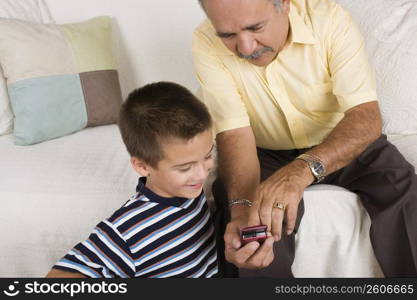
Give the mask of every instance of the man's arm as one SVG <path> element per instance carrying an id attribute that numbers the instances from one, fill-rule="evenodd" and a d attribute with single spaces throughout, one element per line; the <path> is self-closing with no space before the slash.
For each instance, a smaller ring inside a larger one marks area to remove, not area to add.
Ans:
<path id="1" fill-rule="evenodd" d="M 229 199 L 236 199 L 243 198 L 252 200 L 260 180 L 260 168 L 258 160 L 254 135 L 250 126 L 223 132 L 217 135 L 217 140 L 219 169 L 219 175 L 227 190 Z M 255 225 L 259 225 L 259 216 L 256 208 L 251 209 L 242 205 L 235 205 L 230 208 L 231 212 L 231 220 L 227 226 L 224 238 L 225 242 L 225 253 L 226 259 L 239 267 L 252 268 L 265 267 L 271 263 L 274 257 L 272 247 L 273 239 L 269 238 L 259 249 L 259 243 L 253 242 L 241 248 L 240 237 L 240 229 L 245 226 Z"/>
<path id="2" fill-rule="evenodd" d="M 256 145 L 254 135 L 250 127 L 245 127 L 223 132 L 217 135 L 216 139 L 218 151 L 219 175 L 227 190 L 229 199 L 239 199 L 237 198 L 253 199 L 256 188 L 260 181 L 260 170 L 259 161 L 257 155 Z M 245 206 L 235 205 L 231 210 L 232 215 L 237 213 Z"/>
<path id="3" fill-rule="evenodd" d="M 381 116 L 379 110 L 378 103 L 374 101 L 355 106 L 346 112 L 345 116 L 322 143 L 314 147 L 306 153 L 316 155 L 324 162 L 328 174 L 332 173 L 346 166 L 357 157 L 374 141 L 381 135 L 382 125 Z M 305 189 L 315 180 L 306 163 L 300 160 L 295 160 L 279 170 L 266 180 L 259 185 L 257 196 L 255 200 L 260 207 L 259 214 L 262 223 L 272 228 L 272 233 L 278 240 L 280 237 L 284 218 L 284 214 L 278 209 L 272 209 L 275 202 L 284 202 L 287 207 L 285 213 L 285 217 L 287 222 L 286 231 L 288 235 L 294 230 L 299 202 Z"/>
<path id="4" fill-rule="evenodd" d="M 362 153 L 370 144 L 380 137 L 382 130 L 382 121 L 379 109 L 378 102 L 374 101 L 356 106 L 347 111 L 344 118 L 321 144 L 308 151 L 307 153 L 319 156 L 323 161 L 327 169 L 327 173 L 332 173 L 346 166 Z"/>

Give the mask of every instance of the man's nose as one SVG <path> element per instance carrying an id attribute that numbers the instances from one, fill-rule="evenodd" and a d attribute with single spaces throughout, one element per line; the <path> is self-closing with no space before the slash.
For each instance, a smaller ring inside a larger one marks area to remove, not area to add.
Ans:
<path id="1" fill-rule="evenodd" d="M 256 39 L 255 39 L 248 33 L 242 32 L 244 33 L 242 33 L 238 35 L 237 44 L 237 51 L 241 54 L 245 56 L 249 56 L 255 52 L 257 45 Z"/>

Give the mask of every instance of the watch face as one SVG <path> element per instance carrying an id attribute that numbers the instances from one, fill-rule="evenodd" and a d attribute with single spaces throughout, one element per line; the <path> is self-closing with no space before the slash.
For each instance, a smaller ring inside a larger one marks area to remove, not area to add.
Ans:
<path id="1" fill-rule="evenodd" d="M 312 166 L 313 168 L 313 172 L 317 175 L 323 175 L 325 171 L 324 167 L 321 163 L 316 161 L 317 162 L 314 162 Z"/>

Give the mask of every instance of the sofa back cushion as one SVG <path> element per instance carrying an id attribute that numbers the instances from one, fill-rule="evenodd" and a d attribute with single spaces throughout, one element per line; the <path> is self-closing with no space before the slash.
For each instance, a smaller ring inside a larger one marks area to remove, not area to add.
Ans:
<path id="1" fill-rule="evenodd" d="M 415 89 L 417 85 L 417 2 L 406 0 L 335 0 L 352 13 L 353 18 L 358 22 L 365 37 L 366 46 L 370 62 L 375 71 L 377 83 L 377 92 L 384 123 L 383 132 L 390 135 L 403 134 L 417 134 L 417 93 Z"/>

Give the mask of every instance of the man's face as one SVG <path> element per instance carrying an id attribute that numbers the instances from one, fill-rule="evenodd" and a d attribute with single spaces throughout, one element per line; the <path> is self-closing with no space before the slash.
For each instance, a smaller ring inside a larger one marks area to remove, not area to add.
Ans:
<path id="1" fill-rule="evenodd" d="M 277 9 L 272 0 L 204 0 L 204 6 L 205 10 L 217 33 L 227 48 L 240 57 L 246 59 L 252 64 L 260 66 L 265 66 L 271 62 L 283 48 L 288 37 L 289 25 L 288 13 L 290 5 L 288 0 L 282 0 L 281 9 Z"/>

